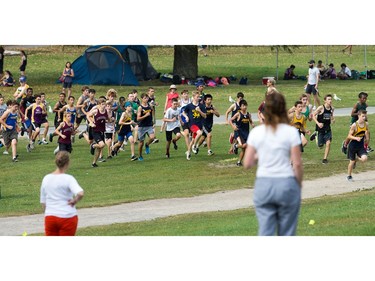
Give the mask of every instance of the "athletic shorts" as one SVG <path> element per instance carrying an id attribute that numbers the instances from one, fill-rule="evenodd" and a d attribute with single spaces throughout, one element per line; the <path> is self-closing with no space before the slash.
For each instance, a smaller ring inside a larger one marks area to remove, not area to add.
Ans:
<path id="1" fill-rule="evenodd" d="M 249 135 L 249 133 L 247 132 L 245 132 L 237 130 L 238 131 L 234 131 L 234 137 L 237 141 L 237 138 L 240 138 L 242 144 L 245 144 Z"/>
<path id="2" fill-rule="evenodd" d="M 109 133 L 105 132 L 105 139 L 112 139 L 113 137 L 113 133 Z"/>
<path id="3" fill-rule="evenodd" d="M 152 134 L 154 134 L 154 131 L 153 126 L 149 126 L 145 127 L 138 127 L 138 140 L 140 141 L 144 141 L 145 139 L 146 133 L 149 137 Z"/>
<path id="4" fill-rule="evenodd" d="M 305 93 L 309 94 L 313 93 L 311 94 L 316 95 L 317 93 L 317 91 L 315 87 L 315 84 L 312 85 L 308 84 L 306 88 Z"/>
<path id="5" fill-rule="evenodd" d="M 118 140 L 119 142 L 123 142 L 125 139 L 125 137 L 128 139 L 133 136 L 132 133 L 133 132 L 127 132 L 127 133 L 120 135 L 118 135 Z"/>
<path id="6" fill-rule="evenodd" d="M 70 144 L 62 143 L 57 144 L 59 145 L 59 151 L 66 151 L 70 153 L 72 152 L 73 148 L 72 149 L 72 145 L 73 144 L 69 143 Z"/>
<path id="7" fill-rule="evenodd" d="M 93 139 L 96 143 L 100 143 L 102 141 L 104 142 L 105 140 L 104 136 L 104 132 L 97 132 L 93 131 Z"/>
<path id="8" fill-rule="evenodd" d="M 361 157 L 364 155 L 368 155 L 367 151 L 366 150 L 362 144 L 364 144 L 363 143 L 359 145 L 354 143 L 350 142 L 348 146 L 347 157 L 349 160 L 354 161 L 356 160 L 356 156 Z"/>
<path id="9" fill-rule="evenodd" d="M 15 128 L 11 130 L 7 131 L 2 131 L 2 135 L 4 140 L 4 144 L 7 148 L 11 143 L 13 139 L 19 140 L 18 139 L 18 133 Z"/>
<path id="10" fill-rule="evenodd" d="M 166 131 L 166 139 L 167 141 L 171 141 L 173 137 L 173 132 L 176 136 L 179 132 L 180 134 L 180 129 L 181 128 L 177 127 L 175 128 L 171 131 Z"/>
<path id="11" fill-rule="evenodd" d="M 203 136 L 205 136 L 205 137 L 210 133 L 212 132 L 212 126 L 203 126 Z"/>
<path id="12" fill-rule="evenodd" d="M 321 148 L 325 145 L 327 141 L 332 141 L 332 132 L 330 131 L 318 131 L 318 147 Z"/>
<path id="13" fill-rule="evenodd" d="M 76 119 L 76 124 L 79 125 L 80 125 L 83 120 L 86 120 L 86 116 L 84 115 L 80 116 L 77 116 Z"/>
<path id="14" fill-rule="evenodd" d="M 193 124 L 190 128 L 190 132 L 192 133 L 193 138 L 195 138 L 197 134 L 198 131 L 202 129 L 198 127 L 198 126 L 194 124 L 194 126 Z"/>
<path id="15" fill-rule="evenodd" d="M 36 128 L 40 128 L 43 123 L 35 122 L 30 123 L 32 124 L 32 127 L 35 132 Z"/>

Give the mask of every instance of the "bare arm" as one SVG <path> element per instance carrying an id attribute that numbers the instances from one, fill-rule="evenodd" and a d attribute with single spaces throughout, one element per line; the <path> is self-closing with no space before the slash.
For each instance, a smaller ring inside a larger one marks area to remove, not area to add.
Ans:
<path id="1" fill-rule="evenodd" d="M 254 166 L 257 165 L 258 160 L 258 156 L 256 151 L 254 147 L 250 145 L 247 145 L 247 146 L 243 160 L 243 164 L 245 169 L 249 169 Z"/>
<path id="2" fill-rule="evenodd" d="M 303 171 L 302 159 L 301 154 L 301 149 L 299 145 L 292 147 L 291 152 L 291 160 L 293 164 L 293 168 L 294 174 L 298 183 L 299 183 L 300 187 L 302 187 Z"/>

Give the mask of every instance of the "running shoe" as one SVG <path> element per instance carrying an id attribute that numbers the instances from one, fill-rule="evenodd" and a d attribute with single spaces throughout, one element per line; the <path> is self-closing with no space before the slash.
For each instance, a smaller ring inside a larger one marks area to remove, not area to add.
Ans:
<path id="1" fill-rule="evenodd" d="M 240 166 L 238 167 L 242 166 L 242 164 L 239 160 L 236 164 L 236 166 Z"/>
<path id="2" fill-rule="evenodd" d="M 237 144 L 233 144 L 233 150 L 234 154 L 238 154 L 238 145 Z"/>
<path id="3" fill-rule="evenodd" d="M 44 139 L 42 139 L 41 143 L 45 145 L 49 143 Z"/>
<path id="4" fill-rule="evenodd" d="M 207 154 L 209 155 L 207 156 L 211 156 L 215 154 L 214 153 L 212 150 L 208 150 Z"/>
<path id="5" fill-rule="evenodd" d="M 53 142 L 53 133 L 50 133 L 49 136 L 49 141 L 52 142 Z"/>
<path id="6" fill-rule="evenodd" d="M 322 162 L 322 164 L 327 164 L 328 162 L 328 160 L 327 159 L 323 159 Z"/>
<path id="7" fill-rule="evenodd" d="M 191 159 L 191 154 L 187 151 L 185 152 L 186 156 L 186 159 L 189 160 Z"/>
<path id="8" fill-rule="evenodd" d="M 34 149 L 35 148 L 34 143 L 33 141 L 32 144 L 31 142 L 29 147 L 32 149 Z"/>
<path id="9" fill-rule="evenodd" d="M 170 154 L 168 153 L 166 153 L 166 158 L 169 159 L 170 158 Z"/>
<path id="10" fill-rule="evenodd" d="M 17 155 L 11 160 L 14 162 L 18 162 L 18 155 Z"/>
<path id="11" fill-rule="evenodd" d="M 155 138 L 152 142 L 152 144 L 158 143 L 159 141 L 159 139 Z"/>
<path id="12" fill-rule="evenodd" d="M 173 145 L 175 150 L 179 149 L 178 148 L 176 141 L 177 140 L 172 140 Z"/>
<path id="13" fill-rule="evenodd" d="M 310 137 L 310 141 L 313 141 L 316 137 L 317 132 L 315 131 Z"/>
<path id="14" fill-rule="evenodd" d="M 85 131 L 83 131 L 79 134 L 78 138 L 79 136 L 79 139 L 82 139 L 84 136 Z"/>
<path id="15" fill-rule="evenodd" d="M 144 160 L 142 156 L 139 156 L 138 159 L 138 161 L 143 161 Z"/>
<path id="16" fill-rule="evenodd" d="M 9 152 L 5 150 L 3 153 L 3 155 L 8 155 L 9 153 Z"/>
<path id="17" fill-rule="evenodd" d="M 132 161 L 138 160 L 138 156 L 137 158 L 134 154 L 131 158 L 131 162 Z"/>
<path id="18" fill-rule="evenodd" d="M 90 147 L 90 152 L 93 156 L 95 153 L 95 148 L 92 146 L 95 144 L 91 144 Z"/>
<path id="19" fill-rule="evenodd" d="M 99 166 L 95 163 L 91 163 L 93 164 L 91 165 L 94 169 L 95 168 Z"/>
<path id="20" fill-rule="evenodd" d="M 199 148 L 195 145 L 192 146 L 192 151 L 194 154 L 198 154 L 199 150 Z"/>
<path id="21" fill-rule="evenodd" d="M 57 146 L 57 147 L 54 151 L 55 156 L 59 151 L 59 146 Z"/>
<path id="22" fill-rule="evenodd" d="M 150 150 L 149 145 L 146 144 L 145 147 L 145 152 L 146 154 L 150 154 Z"/>
<path id="23" fill-rule="evenodd" d="M 367 150 L 367 153 L 373 152 L 375 150 L 373 149 L 369 146 L 368 145 L 366 152 Z"/>
<path id="24" fill-rule="evenodd" d="M 347 176 L 347 181 L 352 182 L 354 181 L 352 176 Z"/>
<path id="25" fill-rule="evenodd" d="M 100 162 L 106 162 L 106 159 L 102 158 L 104 157 L 99 157 L 98 160 Z"/>
<path id="26" fill-rule="evenodd" d="M 30 144 L 27 144 L 26 148 L 27 152 L 31 152 L 31 149 Z"/>

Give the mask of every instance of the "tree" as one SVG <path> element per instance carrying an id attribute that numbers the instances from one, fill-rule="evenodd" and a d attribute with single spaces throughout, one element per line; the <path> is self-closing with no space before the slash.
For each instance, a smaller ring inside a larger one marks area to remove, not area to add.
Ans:
<path id="1" fill-rule="evenodd" d="M 189 79 L 195 79 L 198 75 L 198 49 L 197 45 L 174 45 L 174 52 L 173 75 L 179 75 Z"/>

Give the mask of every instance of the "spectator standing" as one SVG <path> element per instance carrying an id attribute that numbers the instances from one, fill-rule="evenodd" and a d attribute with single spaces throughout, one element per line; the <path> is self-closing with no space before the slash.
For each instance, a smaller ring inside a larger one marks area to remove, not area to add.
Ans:
<path id="1" fill-rule="evenodd" d="M 305 92 L 308 96 L 309 102 L 311 104 L 310 95 L 313 94 L 314 100 L 314 105 L 313 110 L 315 110 L 316 106 L 320 106 L 320 101 L 318 97 L 319 92 L 318 91 L 318 85 L 320 77 L 320 73 L 318 68 L 315 65 L 315 60 L 311 60 L 307 63 L 309 63 L 308 78 L 307 84 L 305 86 Z"/>
<path id="2" fill-rule="evenodd" d="M 19 68 L 21 76 L 25 76 L 26 74 L 27 58 L 27 56 L 24 50 L 21 50 L 20 53 L 21 57 L 20 66 Z"/>
<path id="3" fill-rule="evenodd" d="M 43 208 L 45 216 L 45 236 L 74 236 L 76 232 L 78 224 L 78 217 L 76 208 L 76 204 L 83 198 L 84 192 L 82 188 L 74 177 L 66 173 L 69 167 L 70 161 L 69 153 L 66 151 L 61 151 L 56 154 L 55 162 L 57 167 L 55 171 L 45 176 L 42 181 L 40 193 L 40 202 Z"/>
<path id="4" fill-rule="evenodd" d="M 67 62 L 64 69 L 62 74 L 65 78 L 64 79 L 62 91 L 62 93 L 65 93 L 65 89 L 68 89 L 68 93 L 67 98 L 68 98 L 68 100 L 71 95 L 71 91 L 73 80 L 74 75 L 74 71 L 71 67 L 71 63 L 69 62 Z"/>
<path id="5" fill-rule="evenodd" d="M 301 140 L 296 129 L 289 125 L 285 99 L 283 95 L 278 93 L 266 96 L 265 103 L 264 117 L 265 117 L 264 123 L 256 127 L 251 131 L 247 140 L 247 147 L 243 162 L 244 167 L 248 169 L 256 165 L 257 167 L 254 191 L 254 202 L 256 214 L 259 225 L 258 235 L 295 235 L 296 231 L 301 200 L 301 188 L 302 184 L 303 170 L 300 147 Z"/>

